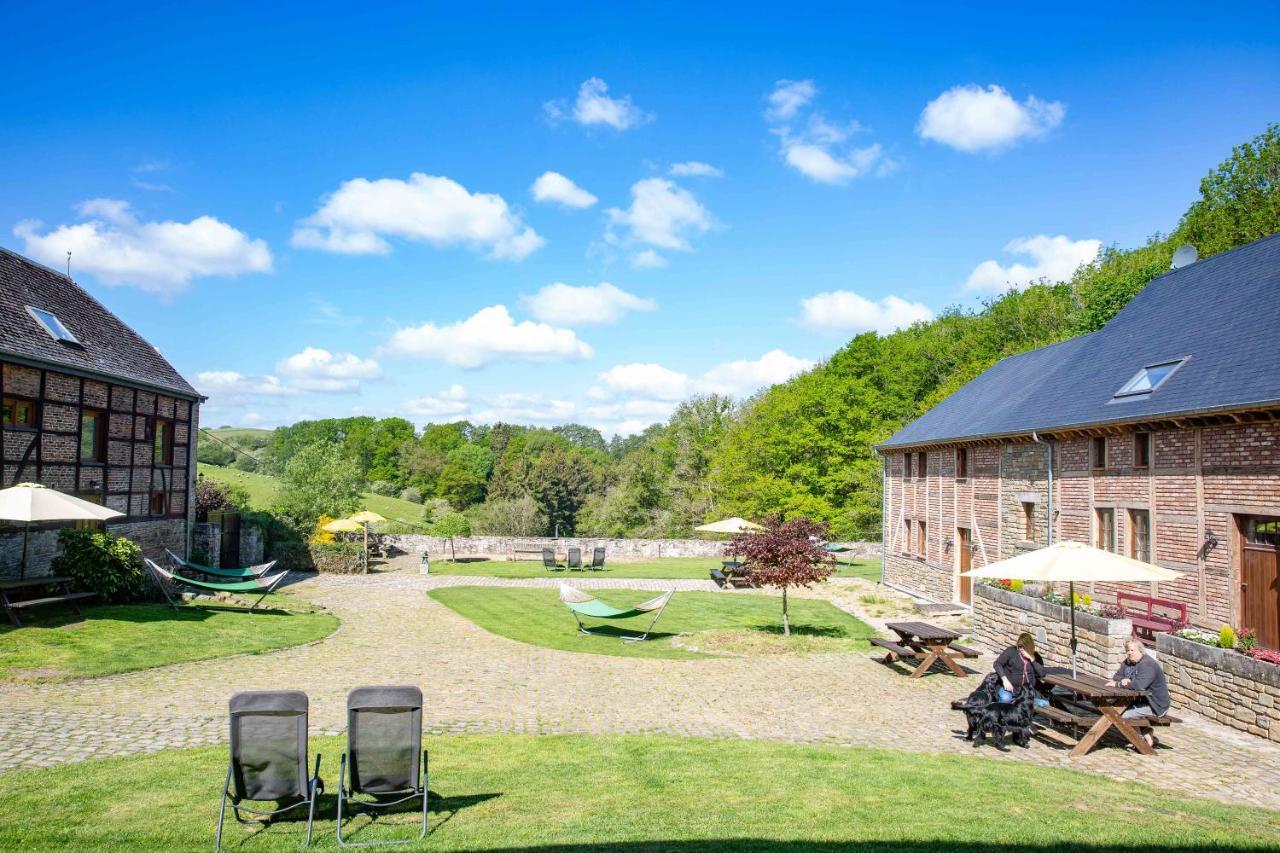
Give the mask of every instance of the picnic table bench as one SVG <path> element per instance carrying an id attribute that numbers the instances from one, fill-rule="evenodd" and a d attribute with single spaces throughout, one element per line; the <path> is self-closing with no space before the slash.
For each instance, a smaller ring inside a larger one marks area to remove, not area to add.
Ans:
<path id="1" fill-rule="evenodd" d="M 1158 632 L 1173 632 L 1187 625 L 1187 607 L 1185 603 L 1154 597 L 1122 592 L 1118 592 L 1116 596 L 1118 605 L 1132 624 L 1134 636 L 1147 642 L 1154 641 L 1154 634 Z M 1156 607 L 1172 612 L 1168 614 L 1156 612 Z"/>
<path id="2" fill-rule="evenodd" d="M 1053 668 L 1046 672 L 1044 682 L 1058 689 L 1048 692 L 1049 706 L 1036 709 L 1036 715 L 1057 725 L 1088 729 L 1068 755 L 1075 757 L 1086 755 L 1113 728 L 1142 754 L 1151 755 L 1154 751 L 1137 730 L 1156 726 L 1165 726 L 1182 721 L 1170 715 L 1159 716 L 1151 715 L 1126 718 L 1122 715 L 1134 703 L 1148 696 L 1148 692 L 1107 684 L 1106 679 L 1086 674 L 1071 675 L 1068 670 Z"/>
<path id="3" fill-rule="evenodd" d="M 948 629 L 921 622 L 896 622 L 885 625 L 899 636 L 897 641 L 875 638 L 870 639 L 871 644 L 886 650 L 883 661 L 887 666 L 901 659 L 922 659 L 911 675 L 912 679 L 922 677 L 935 663 L 940 661 L 957 676 L 963 677 L 968 674 L 956 661 L 961 658 L 975 657 L 979 655 L 978 651 L 955 643 L 962 635 Z"/>
<path id="4" fill-rule="evenodd" d="M 72 578 L 64 576 L 47 576 L 42 577 L 0 582 L 0 602 L 14 627 L 21 627 L 19 612 L 40 606 L 63 603 L 70 604 L 78 616 L 83 616 L 77 602 L 95 597 L 96 593 L 90 592 L 71 592 L 69 588 Z M 59 590 L 53 594 L 38 595 L 31 598 L 14 598 L 12 593 L 36 590 L 47 590 L 52 587 Z"/>

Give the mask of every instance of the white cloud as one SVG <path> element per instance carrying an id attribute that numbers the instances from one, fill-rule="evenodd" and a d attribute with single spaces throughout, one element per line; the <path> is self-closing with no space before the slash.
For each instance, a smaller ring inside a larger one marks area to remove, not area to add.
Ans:
<path id="1" fill-rule="evenodd" d="M 571 180 L 562 174 L 552 171 L 547 171 L 537 178 L 531 188 L 531 192 L 535 200 L 541 202 L 555 202 L 567 207 L 578 209 L 584 209 L 596 204 L 598 200 L 596 196 L 578 186 Z"/>
<path id="2" fill-rule="evenodd" d="M 430 321 L 419 326 L 402 328 L 394 332 L 386 347 L 388 352 L 398 355 L 438 360 L 461 368 L 477 368 L 496 361 L 511 360 L 544 362 L 581 360 L 592 356 L 594 351 L 571 330 L 531 321 L 515 322 L 505 306 L 499 304 L 481 309 L 469 318 L 450 325 L 438 326 Z"/>
<path id="3" fill-rule="evenodd" d="M 437 247 L 464 246 L 498 259 L 520 260 L 545 244 L 544 239 L 522 221 L 499 194 L 473 193 L 449 178 L 413 172 L 408 181 L 388 178 L 372 180 L 357 178 L 344 182 L 313 215 L 302 221 L 293 234 L 292 246 L 346 254 L 388 254 L 391 250 L 387 237 L 425 242 Z"/>
<path id="4" fill-rule="evenodd" d="M 689 395 L 691 386 L 689 376 L 654 363 L 632 363 L 614 367 L 598 375 L 600 382 L 610 391 L 629 396 L 671 401 L 677 401 Z"/>
<path id="5" fill-rule="evenodd" d="M 573 420 L 577 412 L 577 405 L 570 401 L 548 398 L 540 394 L 510 393 L 500 395 L 488 401 L 488 408 L 476 412 L 475 419 L 484 423 L 502 422 L 511 423 L 543 423 L 560 424 Z"/>
<path id="6" fill-rule="evenodd" d="M 1100 251 L 1101 241 L 1094 239 L 1074 240 L 1062 235 L 1054 236 L 1038 235 L 1013 240 L 1004 247 L 1005 253 L 1030 256 L 1032 264 L 1014 263 L 1006 267 L 994 260 L 984 261 L 971 272 L 965 284 L 965 289 L 971 291 L 998 293 L 1041 280 L 1055 282 L 1068 280 L 1080 266 L 1092 262 Z"/>
<path id="7" fill-rule="evenodd" d="M 765 113 L 767 121 L 774 123 L 790 121 L 798 112 L 809 104 L 817 93 L 816 87 L 812 80 L 793 81 L 789 80 L 780 80 L 775 85 L 774 89 L 766 98 L 769 105 Z"/>
<path id="8" fill-rule="evenodd" d="M 668 263 L 667 259 L 657 252 L 651 249 L 647 249 L 633 254 L 630 259 L 632 267 L 636 269 L 656 269 L 666 267 Z"/>
<path id="9" fill-rule="evenodd" d="M 562 283 L 555 283 L 544 287 L 532 296 L 523 300 L 525 306 L 538 320 L 555 325 L 568 326 L 617 323 L 628 311 L 650 311 L 657 308 L 655 301 L 626 292 L 607 281 L 594 286 L 573 286 Z"/>
<path id="10" fill-rule="evenodd" d="M 852 291 L 839 290 L 817 294 L 801 301 L 804 325 L 817 330 L 832 332 L 862 332 L 871 331 L 886 334 L 896 329 L 910 327 L 914 322 L 931 320 L 935 314 L 923 303 L 908 301 L 891 294 L 875 302 Z"/>
<path id="11" fill-rule="evenodd" d="M 698 382 L 699 391 L 738 396 L 747 396 L 762 388 L 783 382 L 813 367 L 816 362 L 793 356 L 779 349 L 775 349 L 754 360 L 739 360 L 723 363 L 708 370 Z"/>
<path id="12" fill-rule="evenodd" d="M 689 239 L 702 234 L 712 227 L 713 219 L 709 211 L 699 203 L 693 195 L 673 182 L 663 178 L 647 178 L 636 182 L 631 188 L 632 204 L 628 209 L 611 208 L 608 212 L 610 226 L 605 239 L 614 245 L 628 246 L 638 243 L 675 251 L 693 251 Z M 618 234 L 613 228 L 624 228 L 626 233 Z"/>
<path id="13" fill-rule="evenodd" d="M 139 220 L 124 200 L 94 199 L 81 203 L 76 210 L 87 221 L 72 225 L 62 225 L 41 235 L 39 221 L 20 221 L 13 233 L 24 240 L 24 253 L 56 269 L 65 269 L 67 251 L 72 251 L 72 275 L 86 271 L 106 284 L 136 286 L 151 292 L 174 293 L 184 290 L 193 278 L 212 276 L 234 276 L 249 272 L 268 273 L 274 271 L 271 254 L 264 240 L 254 238 L 211 216 L 200 216 L 188 222 Z"/>
<path id="14" fill-rule="evenodd" d="M 209 399 L 202 409 L 202 419 L 208 420 L 218 412 L 230 413 L 231 409 L 268 399 L 276 399 L 280 401 L 297 393 L 296 389 L 282 383 L 278 377 L 270 375 L 254 376 L 232 371 L 215 371 L 197 372 L 194 383 L 195 387 Z M 207 410 L 210 418 L 204 418 Z"/>
<path id="15" fill-rule="evenodd" d="M 675 176 L 724 177 L 724 172 L 715 166 L 699 161 L 687 161 L 673 164 L 669 169 L 669 174 Z"/>
<path id="16" fill-rule="evenodd" d="M 608 85 L 602 79 L 593 77 L 586 80 L 580 86 L 575 103 L 570 107 L 563 99 L 544 103 L 545 114 L 554 122 L 569 118 L 583 126 L 604 124 L 619 130 L 624 130 L 652 120 L 654 115 L 645 112 L 634 105 L 629 95 L 618 98 L 608 97 Z"/>
<path id="17" fill-rule="evenodd" d="M 362 359 L 350 353 L 335 354 L 320 348 L 308 347 L 303 350 L 280 361 L 275 369 L 294 387 L 303 391 L 314 391 L 330 393 L 348 393 L 358 391 L 361 381 L 380 378 L 383 372 L 375 359 Z"/>
<path id="18" fill-rule="evenodd" d="M 1059 125 L 1065 116 L 1065 105 L 1058 101 L 1044 101 L 1030 95 L 1019 104 L 1004 88 L 993 84 L 985 89 L 974 84 L 951 88 L 927 104 L 922 113 L 917 130 L 922 138 L 937 141 L 963 151 L 998 150 L 1016 144 L 1019 140 L 1040 136 Z"/>
<path id="19" fill-rule="evenodd" d="M 463 417 L 469 410 L 469 396 L 464 386 L 455 384 L 436 395 L 429 395 L 405 401 L 402 407 L 404 411 L 412 415 L 424 417 Z"/>
<path id="20" fill-rule="evenodd" d="M 817 90 L 812 81 L 784 81 L 777 82 L 774 90 L 766 98 L 769 104 L 764 114 L 771 126 L 771 131 L 780 139 L 780 151 L 786 163 L 810 179 L 820 183 L 843 185 L 857 178 L 872 173 L 884 175 L 896 168 L 896 163 L 885 156 L 881 145 L 876 142 L 861 147 L 850 144 L 853 137 L 866 131 L 857 121 L 851 121 L 841 125 L 830 122 L 819 112 L 809 112 L 806 122 L 799 121 L 801 113 L 810 107 Z"/>

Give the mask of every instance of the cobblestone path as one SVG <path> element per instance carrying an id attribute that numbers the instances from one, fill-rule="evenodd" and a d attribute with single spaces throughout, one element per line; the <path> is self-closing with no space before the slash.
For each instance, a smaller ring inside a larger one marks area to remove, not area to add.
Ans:
<path id="1" fill-rule="evenodd" d="M 426 596 L 428 588 L 446 585 L 546 586 L 557 579 L 503 580 L 396 572 L 355 577 L 321 576 L 298 582 L 290 590 L 332 610 L 343 622 L 335 634 L 319 643 L 276 652 L 181 664 L 141 672 L 58 683 L 0 685 L 0 771 L 115 755 L 221 742 L 225 737 L 227 699 L 236 689 L 301 688 L 311 696 L 313 733 L 338 733 L 343 726 L 346 691 L 357 684 L 414 683 L 424 689 L 424 723 L 432 733 L 652 733 L 870 747 L 985 756 L 1096 772 L 1194 794 L 1280 809 L 1280 747 L 1174 709 L 1187 722 L 1160 733 L 1169 747 L 1152 759 L 1112 746 L 1080 759 L 1067 759 L 1066 749 L 1035 741 L 1030 749 L 1000 754 L 989 746 L 977 751 L 959 738 L 964 718 L 947 707 L 977 684 L 940 673 L 916 681 L 873 660 L 869 653 L 686 660 L 654 660 L 572 653 L 527 645 L 492 635 Z M 707 589 L 705 581 L 651 581 L 578 577 L 573 582 L 585 588 Z M 818 594 L 858 613 L 859 582 L 835 582 Z M 971 662 L 976 670 L 990 666 L 986 658 Z"/>

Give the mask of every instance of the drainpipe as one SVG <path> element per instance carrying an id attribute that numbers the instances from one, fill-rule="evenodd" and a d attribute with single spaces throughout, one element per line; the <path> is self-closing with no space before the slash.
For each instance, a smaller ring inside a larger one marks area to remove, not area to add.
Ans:
<path id="1" fill-rule="evenodd" d="M 880 584 L 885 584 L 887 552 L 886 548 L 888 516 L 888 490 L 889 456 L 882 453 L 882 495 L 881 548 L 882 567 Z"/>
<path id="2" fill-rule="evenodd" d="M 1034 430 L 1031 435 L 1034 443 L 1045 444 L 1047 451 L 1047 463 L 1048 467 L 1047 482 L 1048 493 L 1047 502 L 1047 545 L 1053 544 L 1054 538 L 1054 494 L 1053 490 L 1054 480 L 1054 443 L 1052 439 L 1041 439 Z"/>

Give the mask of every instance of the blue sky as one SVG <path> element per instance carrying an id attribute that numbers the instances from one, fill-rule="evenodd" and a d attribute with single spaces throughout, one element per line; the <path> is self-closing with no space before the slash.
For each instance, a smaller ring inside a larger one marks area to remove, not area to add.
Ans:
<path id="1" fill-rule="evenodd" d="M 745 395 L 824 358 L 861 330 L 886 330 L 1042 275 L 1061 276 L 1106 243 L 1128 246 L 1175 224 L 1207 169 L 1280 116 L 1280 16 L 1274 6 L 1085 7 L 1030 13 L 1020 5 L 979 11 L 942 4 L 893 15 L 880 8 L 652 5 L 629 10 L 515 6 L 478 13 L 422 4 L 362 10 L 315 3 L 165 13 L 104 5 L 9 9 L 6 29 L 19 35 L 0 56 L 7 101 L 0 137 L 0 244 L 60 268 L 71 248 L 73 275 L 154 344 L 208 397 L 203 422 L 266 425 L 356 413 L 405 416 L 418 423 L 455 419 L 589 423 L 613 434 L 664 418 L 678 398 L 709 390 Z"/>

